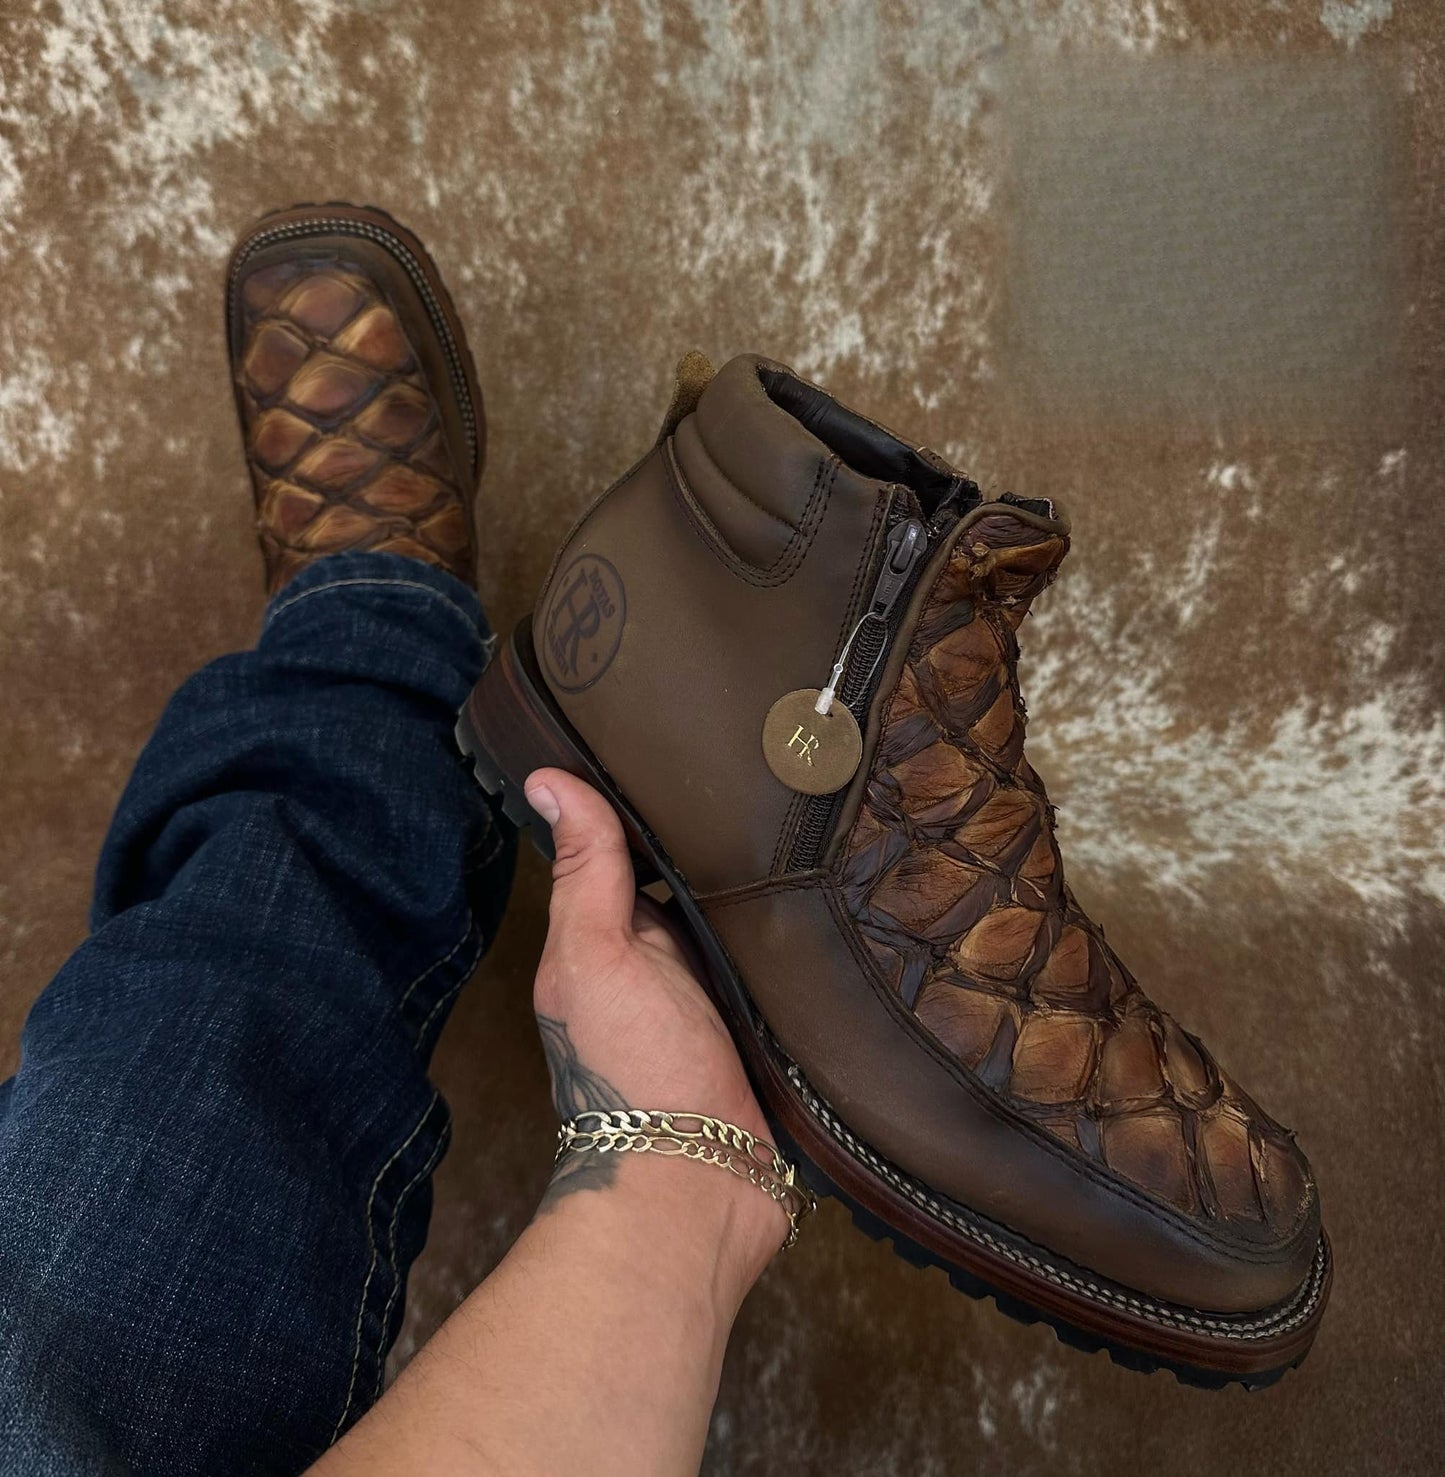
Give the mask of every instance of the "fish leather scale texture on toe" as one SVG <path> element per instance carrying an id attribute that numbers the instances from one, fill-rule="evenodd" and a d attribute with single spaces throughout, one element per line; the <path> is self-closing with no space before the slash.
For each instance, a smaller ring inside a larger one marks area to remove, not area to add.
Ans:
<path id="1" fill-rule="evenodd" d="M 1315 1193 L 1308 1166 L 1287 1133 L 1226 1075 L 1201 1044 L 1149 1000 L 1064 883 L 1051 804 L 1024 754 L 1025 708 L 1017 682 L 1018 629 L 1068 551 L 1067 537 L 1045 534 L 1002 508 L 967 529 L 930 595 L 888 710 L 860 812 L 847 841 L 841 872 L 842 893 L 879 971 L 924 1028 L 999 1098 L 1079 1153 L 1182 1211 L 1208 1220 L 1257 1225 L 1288 1238 L 1306 1213 Z"/>
<path id="2" fill-rule="evenodd" d="M 329 553 L 360 549 L 404 555 L 442 567 L 470 585 L 475 583 L 475 543 L 470 503 L 474 478 L 465 450 L 449 436 L 441 398 L 452 391 L 428 370 L 417 340 L 429 327 L 400 305 L 346 242 L 302 238 L 294 247 L 276 249 L 238 279 L 233 310 L 237 318 L 233 369 L 246 456 L 255 492 L 257 527 L 266 563 L 268 593 L 273 593 L 306 564 Z"/>

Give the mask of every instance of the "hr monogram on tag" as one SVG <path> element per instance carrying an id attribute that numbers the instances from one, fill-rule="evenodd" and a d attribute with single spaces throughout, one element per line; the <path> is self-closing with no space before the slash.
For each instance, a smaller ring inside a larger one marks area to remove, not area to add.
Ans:
<path id="1" fill-rule="evenodd" d="M 800 723 L 796 728 L 788 744 L 788 749 L 796 749 L 799 756 L 809 767 L 813 766 L 812 752 L 819 747 L 819 741 L 816 736 L 810 733 L 805 737 L 803 727 Z"/>
<path id="2" fill-rule="evenodd" d="M 763 726 L 762 745 L 765 758 L 774 775 L 792 790 L 809 795 L 831 794 L 844 786 L 853 776 L 861 759 L 862 738 L 856 721 L 844 703 L 833 703 L 825 714 L 816 711 L 821 689 L 799 689 L 782 696 L 770 709 Z"/>

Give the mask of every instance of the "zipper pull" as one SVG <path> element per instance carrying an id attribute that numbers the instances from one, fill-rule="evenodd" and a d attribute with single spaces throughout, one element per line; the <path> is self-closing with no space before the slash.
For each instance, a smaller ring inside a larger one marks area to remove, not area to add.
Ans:
<path id="1" fill-rule="evenodd" d="M 872 656 L 869 677 L 886 649 L 890 615 L 928 545 L 927 530 L 918 519 L 910 517 L 889 531 L 882 566 L 868 606 L 845 642 L 825 689 L 797 689 L 776 700 L 765 718 L 762 735 L 763 756 L 776 777 L 794 791 L 813 796 L 833 795 L 852 779 L 862 756 L 862 738 L 857 719 L 847 704 L 836 702 L 836 691 L 859 633 L 872 620 L 884 631 Z"/>
<path id="2" fill-rule="evenodd" d="M 890 531 L 886 545 L 884 562 L 869 606 L 868 615 L 886 619 L 895 604 L 913 569 L 927 549 L 927 529 L 918 519 L 910 517 Z"/>
<path id="3" fill-rule="evenodd" d="M 910 517 L 890 530 L 885 547 L 884 561 L 868 607 L 848 637 L 824 689 L 819 693 L 814 708 L 818 714 L 827 716 L 831 709 L 851 650 L 860 630 L 868 620 L 875 619 L 886 622 L 914 568 L 927 549 L 927 530 L 918 519 Z"/>

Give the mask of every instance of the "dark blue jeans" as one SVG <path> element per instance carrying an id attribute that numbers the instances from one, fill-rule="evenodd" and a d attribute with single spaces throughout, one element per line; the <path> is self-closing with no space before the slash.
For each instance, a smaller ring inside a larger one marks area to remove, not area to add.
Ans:
<path id="1" fill-rule="evenodd" d="M 6 1475 L 298 1473 L 375 1400 L 402 1309 L 406 1272 L 426 1238 L 430 1177 L 448 1142 L 448 1110 L 427 1077 L 428 1058 L 452 1003 L 494 935 L 509 890 L 516 840 L 465 771 L 452 742 L 453 717 L 486 660 L 486 628 L 475 596 L 443 572 L 392 555 L 332 556 L 301 573 L 272 603 L 256 650 L 220 659 L 187 682 L 169 705 L 122 798 L 99 862 L 91 934 L 35 1003 L 23 1033 L 20 1071 L 0 1088 L 0 1468 Z"/>

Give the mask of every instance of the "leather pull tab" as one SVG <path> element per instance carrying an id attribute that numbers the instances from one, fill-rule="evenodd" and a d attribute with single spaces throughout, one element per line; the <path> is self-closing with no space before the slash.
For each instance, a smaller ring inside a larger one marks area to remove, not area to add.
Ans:
<path id="1" fill-rule="evenodd" d="M 716 373 L 709 359 L 699 350 L 690 350 L 679 362 L 676 369 L 671 401 L 655 444 L 660 445 L 672 435 L 681 421 L 695 410 L 704 390 Z"/>

